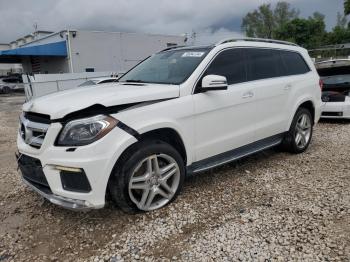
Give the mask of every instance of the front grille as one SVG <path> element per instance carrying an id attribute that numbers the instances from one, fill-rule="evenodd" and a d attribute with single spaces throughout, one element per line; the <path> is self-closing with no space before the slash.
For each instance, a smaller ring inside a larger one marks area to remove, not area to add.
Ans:
<path id="1" fill-rule="evenodd" d="M 44 115 L 33 113 L 26 112 L 20 116 L 20 123 L 21 121 L 20 130 L 20 134 L 25 143 L 31 146 L 36 148 L 40 148 L 43 143 L 47 131 L 49 126 L 49 122 L 48 122 L 46 117 L 42 117 L 46 115 Z M 36 122 L 33 121 L 36 120 Z"/>
<path id="2" fill-rule="evenodd" d="M 337 117 L 342 116 L 343 116 L 343 112 L 322 112 L 322 116 L 335 116 L 333 117 L 339 116 Z"/>
<path id="3" fill-rule="evenodd" d="M 44 174 L 42 166 L 40 160 L 23 154 L 21 154 L 20 156 L 19 154 L 17 161 L 18 161 L 18 165 L 24 179 L 30 183 L 38 188 L 43 188 L 47 189 L 44 191 L 50 190 L 50 188 L 46 178 Z"/>

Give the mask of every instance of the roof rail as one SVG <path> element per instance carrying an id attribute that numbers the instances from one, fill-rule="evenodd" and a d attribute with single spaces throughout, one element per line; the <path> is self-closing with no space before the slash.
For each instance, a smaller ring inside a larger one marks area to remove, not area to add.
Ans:
<path id="1" fill-rule="evenodd" d="M 260 42 L 272 43 L 281 44 L 294 46 L 298 46 L 297 44 L 290 42 L 278 40 L 261 38 L 256 38 L 244 37 L 242 38 L 230 38 L 224 39 L 215 44 L 217 45 L 215 46 L 222 44 L 239 41 L 243 41 Z"/>
<path id="2" fill-rule="evenodd" d="M 162 51 L 158 51 L 160 52 L 158 53 L 170 50 L 177 48 L 187 47 L 184 45 L 173 45 L 175 46 L 171 46 L 161 50 Z"/>

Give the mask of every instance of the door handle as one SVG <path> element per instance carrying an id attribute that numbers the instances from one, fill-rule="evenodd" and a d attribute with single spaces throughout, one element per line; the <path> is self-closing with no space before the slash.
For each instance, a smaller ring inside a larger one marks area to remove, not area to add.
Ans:
<path id="1" fill-rule="evenodd" d="M 243 99 L 250 98 L 254 96 L 254 93 L 251 91 L 247 91 L 249 92 L 244 93 L 242 96 Z"/>

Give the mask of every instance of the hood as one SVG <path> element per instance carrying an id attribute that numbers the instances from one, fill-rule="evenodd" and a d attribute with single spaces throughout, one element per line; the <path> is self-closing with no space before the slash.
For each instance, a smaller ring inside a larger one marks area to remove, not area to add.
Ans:
<path id="1" fill-rule="evenodd" d="M 179 97 L 179 85 L 147 84 L 141 84 L 137 85 L 131 84 L 113 83 L 109 84 L 97 85 L 93 87 L 83 87 L 59 92 L 38 98 L 28 102 L 23 105 L 23 111 L 32 112 L 50 115 L 51 119 L 57 119 L 62 118 L 68 114 L 80 110 L 96 105 L 100 105 L 108 107 L 133 103 L 152 101 L 157 100 L 174 98 Z"/>

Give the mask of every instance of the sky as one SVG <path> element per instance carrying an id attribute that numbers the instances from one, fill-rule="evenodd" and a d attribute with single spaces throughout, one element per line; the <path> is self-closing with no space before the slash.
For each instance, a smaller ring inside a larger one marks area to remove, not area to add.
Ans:
<path id="1" fill-rule="evenodd" d="M 39 30 L 59 31 L 65 29 L 113 31 L 171 34 L 179 35 L 187 33 L 190 37 L 192 31 L 196 31 L 196 43 L 212 41 L 230 36 L 238 36 L 242 34 L 240 28 L 242 18 L 247 12 L 252 11 L 262 4 L 267 3 L 275 4 L 278 0 L 34 0 L 0 0 L 0 43 L 7 43 L 34 31 L 34 24 L 38 25 Z M 287 0 L 291 6 L 300 10 L 300 16 L 307 17 L 316 11 L 326 14 L 327 31 L 335 25 L 337 13 L 343 11 L 343 0 Z"/>

